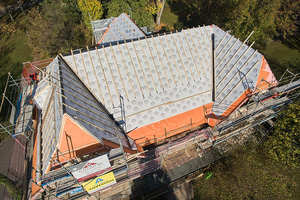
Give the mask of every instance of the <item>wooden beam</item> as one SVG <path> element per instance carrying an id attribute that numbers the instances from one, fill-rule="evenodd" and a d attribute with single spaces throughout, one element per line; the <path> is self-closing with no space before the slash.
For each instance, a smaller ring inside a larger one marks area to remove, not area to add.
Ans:
<path id="1" fill-rule="evenodd" d="M 111 45 L 111 44 L 110 42 L 110 47 L 112 50 L 115 63 L 117 67 L 118 72 L 120 77 L 121 82 L 123 86 L 124 91 L 125 91 L 126 98 L 129 99 L 127 91 L 125 86 L 124 81 L 121 74 L 119 65 L 118 64 L 116 56 L 114 51 Z"/>
<path id="2" fill-rule="evenodd" d="M 67 93 L 72 96 L 72 98 L 79 100 L 86 104 L 87 104 L 92 107 L 100 111 L 101 112 L 106 113 L 104 112 L 97 107 L 96 107 L 93 105 L 89 103 L 85 100 L 82 99 L 77 96 L 79 95 L 74 95 L 73 93 L 69 91 L 64 88 L 60 87 L 61 86 L 54 83 L 49 80 L 47 80 L 50 84 L 51 85 L 56 88 L 58 88 L 66 93 Z M 78 91 L 72 88 L 67 85 L 64 85 L 68 88 L 80 95 L 92 101 L 94 101 L 94 99 L 90 99 L 90 98 L 84 95 Z M 60 95 L 60 96 L 65 98 L 67 97 L 62 94 L 56 91 L 56 93 Z"/>
<path id="3" fill-rule="evenodd" d="M 224 45 L 224 46 L 219 52 L 216 56 L 216 58 L 218 58 L 222 51 L 227 45 L 234 37 L 232 34 L 231 36 L 226 42 Z M 224 57 L 224 56 L 223 55 L 223 57 Z"/>
<path id="4" fill-rule="evenodd" d="M 118 96 L 119 98 L 120 96 L 120 95 L 117 85 L 116 85 L 112 70 L 110 65 L 109 60 L 106 53 L 104 45 L 103 48 L 102 48 L 104 52 L 105 57 L 110 70 L 111 75 L 115 89 Z"/>
<path id="5" fill-rule="evenodd" d="M 215 49 L 217 50 L 218 48 L 222 43 L 226 37 L 228 33 L 229 32 L 225 32 L 224 36 L 223 37 Z"/>
<path id="6" fill-rule="evenodd" d="M 119 50 L 121 53 L 121 57 L 124 57 L 123 51 L 120 47 L 120 45 L 117 45 L 119 49 Z M 131 89 L 135 89 L 134 85 L 133 85 L 132 81 L 130 81 L 128 80 L 129 83 L 131 87 Z M 130 74 L 127 67 L 126 66 L 126 70 L 127 74 Z M 130 95 L 128 92 L 128 100 L 130 96 Z M 127 66 L 127 63 L 126 64 Z"/>
<path id="7" fill-rule="evenodd" d="M 186 38 L 185 32 L 183 32 L 183 36 L 185 40 L 189 50 L 190 54 L 191 55 L 194 66 L 200 77 L 200 73 L 198 67 L 196 65 L 194 57 L 191 49 L 189 43 Z"/>
<path id="8" fill-rule="evenodd" d="M 88 75 L 86 69 L 86 67 L 83 56 L 81 52 L 81 48 L 80 50 L 80 53 L 83 65 L 83 66 L 86 76 L 88 82 L 88 86 L 87 87 L 91 88 L 91 86 Z"/>
<path id="9" fill-rule="evenodd" d="M 96 121 L 102 124 L 102 125 L 113 129 L 114 127 L 108 124 L 106 124 L 106 122 L 101 121 L 95 118 L 88 114 L 81 112 L 79 112 L 81 111 L 77 109 L 72 106 L 68 105 L 64 103 L 62 104 L 72 110 L 74 110 L 74 111 L 79 113 L 79 114 L 88 118 L 94 121 Z M 103 131 L 107 131 L 106 129 L 102 128 Z M 75 119 L 77 119 L 81 116 L 77 116 L 77 118 Z M 96 114 L 95 112 L 92 113 Z"/>
<path id="10" fill-rule="evenodd" d="M 183 45 L 183 38 L 184 36 L 179 37 L 182 39 L 177 41 L 180 41 L 180 43 L 184 53 L 184 55 L 187 59 L 187 54 L 185 49 Z M 193 80 L 195 83 L 195 79 L 194 74 L 190 69 L 188 66 L 189 72 L 190 73 Z"/>
<path id="11" fill-rule="evenodd" d="M 182 69 L 183 68 L 187 83 L 189 83 L 189 80 L 186 69 L 183 62 L 182 58 L 177 45 L 177 41 L 174 40 L 174 36 L 172 35 L 171 34 L 171 38 L 173 42 L 174 44 L 175 42 L 176 51 L 179 57 L 180 61 L 182 65 Z"/>
<path id="12" fill-rule="evenodd" d="M 86 99 L 91 100 L 89 101 L 94 101 L 94 99 L 92 99 L 89 97 L 83 94 L 83 93 L 76 90 L 69 86 L 68 84 L 64 85 L 64 88 L 62 88 L 58 85 L 53 83 L 54 82 L 50 82 L 50 80 L 46 80 L 51 84 L 49 85 L 52 85 L 59 88 L 65 92 L 66 92 L 72 95 L 72 94 L 69 90 L 65 89 L 67 88 L 71 90 L 81 96 L 85 98 Z M 67 76 L 64 77 L 66 78 L 63 78 L 69 82 L 72 82 L 73 86 L 76 85 L 77 88 L 81 87 L 76 84 L 76 82 L 78 80 L 76 80 L 72 78 L 69 79 L 69 77 Z M 53 73 L 56 74 L 58 73 Z M 66 77 L 67 77 L 68 77 L 67 79 Z"/>
<path id="13" fill-rule="evenodd" d="M 152 52 L 150 48 L 147 40 L 149 39 L 145 39 L 146 43 L 147 46 L 151 56 L 153 64 L 154 67 L 160 83 L 162 91 L 164 89 L 161 79 L 160 75 L 155 62 Z M 153 40 L 153 36 L 152 34 L 152 38 Z"/>
<path id="14" fill-rule="evenodd" d="M 155 83 L 152 73 L 150 71 L 149 75 L 150 74 L 153 86 L 156 91 L 157 93 L 158 91 L 158 90 Z M 147 55 L 144 48 L 142 48 L 143 54 L 146 58 L 146 56 Z M 144 41 L 145 40 L 141 41 L 144 42 Z M 140 40 L 140 39 L 139 38 L 139 40 Z M 151 53 L 151 52 L 150 51 L 150 53 Z"/>
<path id="15" fill-rule="evenodd" d="M 97 87 L 98 85 L 98 90 L 102 100 L 102 101 L 105 106 L 105 103 L 101 88 L 100 83 L 98 79 L 94 64 L 92 59 L 90 53 L 88 46 L 87 45 L 87 49 L 91 64 L 92 64 L 93 71 L 96 79 Z"/>
<path id="16" fill-rule="evenodd" d="M 218 73 L 217 77 L 221 74 L 228 64 L 228 63 L 232 62 L 231 61 L 240 50 L 245 43 L 247 42 L 250 37 L 254 32 L 252 31 L 251 33 L 246 39 L 240 46 L 236 52 L 234 54 L 225 64 L 222 68 L 220 72 Z"/>
<path id="17" fill-rule="evenodd" d="M 74 64 L 76 68 L 76 72 L 78 75 L 78 71 L 77 62 L 75 60 L 74 53 L 73 55 L 73 50 L 71 48 L 71 52 Z"/>
<path id="18" fill-rule="evenodd" d="M 194 39 L 195 38 L 191 37 L 190 41 L 192 41 L 193 45 L 196 47 L 197 46 L 194 41 Z M 200 78 L 201 74 L 197 66 L 196 69 Z M 192 30 L 195 34 L 195 28 L 194 28 Z M 203 66 L 203 70 L 206 70 L 204 68 Z M 193 50 L 192 52 L 194 52 Z M 199 64 L 200 65 L 200 61 Z M 196 33 L 197 35 L 197 32 Z M 198 59 L 199 59 L 199 58 L 198 57 Z M 195 64 L 195 66 L 196 66 L 196 65 Z M 200 67 L 201 66 L 199 66 L 199 67 Z"/>
<path id="19" fill-rule="evenodd" d="M 103 75 L 105 80 L 106 86 L 107 89 L 111 100 L 112 105 L 113 105 L 113 101 L 111 93 L 108 82 L 106 76 L 102 63 L 98 50 L 97 46 L 94 48 L 96 48 L 96 52 L 99 60 L 102 72 Z"/>
<path id="20" fill-rule="evenodd" d="M 256 53 L 258 51 L 253 52 L 253 53 L 248 59 L 240 68 L 239 70 L 243 69 L 243 67 L 249 63 L 249 62 L 253 57 Z M 223 89 L 221 90 L 219 91 L 223 91 L 223 90 L 228 84 L 229 86 L 229 82 L 230 84 L 231 82 L 237 74 L 235 74 L 225 86 L 225 87 L 221 88 Z M 218 98 L 221 93 L 219 93 L 216 98 Z"/>
<path id="21" fill-rule="evenodd" d="M 135 67 L 130 53 L 129 50 L 127 42 L 125 40 L 125 45 L 127 49 L 128 54 L 129 54 L 132 65 L 132 67 L 134 71 L 135 76 L 137 80 L 137 82 L 139 86 L 139 88 L 143 98 L 144 98 L 144 94 L 139 80 Z"/>
<path id="22" fill-rule="evenodd" d="M 236 45 L 237 41 L 239 41 L 237 38 L 233 45 L 229 48 L 220 60 L 221 60 L 218 64 L 217 66 L 216 64 L 216 68 L 218 68 L 223 62 L 223 60 L 235 45 Z"/>
<path id="23" fill-rule="evenodd" d="M 247 49 L 237 60 L 234 64 L 229 70 L 229 73 L 228 71 L 226 75 L 224 75 L 224 76 L 219 82 L 217 85 L 217 89 L 220 84 L 222 80 L 223 81 L 226 76 L 228 74 L 234 69 L 235 66 L 238 62 L 244 55 L 247 51 L 248 53 L 249 48 L 250 50 L 251 48 L 254 43 L 254 41 Z M 220 74 L 222 72 L 221 70 Z"/>
<path id="24" fill-rule="evenodd" d="M 169 65 L 168 64 L 168 68 L 171 74 L 171 76 L 175 84 L 176 87 L 177 84 L 176 79 L 174 74 L 173 71 L 172 67 Z M 159 42 L 162 48 L 167 61 L 170 62 L 170 61 L 167 55 L 163 44 L 162 43 L 161 37 L 158 37 Z M 167 36 L 163 36 L 164 38 Z M 165 33 L 164 35 L 166 35 Z"/>
<path id="25" fill-rule="evenodd" d="M 73 103 L 89 111 L 90 112 L 95 114 L 97 115 L 100 113 L 97 113 L 84 106 L 86 104 L 92 107 L 98 111 L 102 112 L 102 113 L 106 114 L 106 112 L 105 112 L 97 107 L 96 107 L 93 105 L 81 99 L 77 96 L 73 95 L 72 93 L 68 92 L 67 91 L 62 88 L 59 89 L 61 89 L 65 91 L 63 92 L 65 92 L 72 96 L 72 98 L 69 98 L 63 94 L 57 91 L 55 91 L 57 94 L 61 96 L 61 98 L 63 98 L 67 99 Z M 81 105 L 72 99 L 76 99 L 81 101 L 82 103 Z M 108 119 L 106 120 L 110 120 L 110 119 L 110 118 L 106 115 L 102 117 Z M 55 86 L 57 88 L 59 88 L 59 87 L 60 86 Z M 54 83 L 52 84 L 54 85 Z"/>
<path id="26" fill-rule="evenodd" d="M 147 89 L 149 92 L 150 94 L 151 92 L 146 82 L 147 78 L 145 75 L 145 73 L 142 65 L 139 58 L 138 54 L 136 50 L 135 42 L 132 42 L 133 48 L 134 46 L 134 51 L 136 55 L 137 59 L 141 69 L 145 82 L 145 85 Z"/>
<path id="27" fill-rule="evenodd" d="M 155 39 L 157 38 L 153 38 L 153 35 L 152 38 L 153 42 L 152 40 L 153 44 L 153 45 L 156 51 L 156 54 L 158 58 L 160 65 L 161 68 L 163 65 L 161 61 L 159 54 L 158 56 L 158 51 L 157 47 L 155 43 Z M 167 86 L 170 87 L 168 81 L 169 80 L 166 80 Z M 159 37 L 158 35 L 157 37 Z M 167 75 L 166 77 L 168 77 Z"/>
<path id="28" fill-rule="evenodd" d="M 253 55 L 258 51 L 255 51 L 252 55 L 244 64 L 240 69 L 241 69 L 246 65 L 247 65 L 249 61 L 253 58 Z M 232 89 L 231 87 L 231 91 L 233 91 L 238 84 L 242 81 L 242 80 L 243 79 L 239 80 L 237 84 L 236 83 Z M 253 67 L 249 70 L 248 71 L 245 75 L 245 76 L 254 68 L 253 66 L 255 66 L 258 62 L 260 60 L 256 60 L 258 61 L 252 66 Z M 228 93 L 227 93 L 219 103 L 220 105 L 224 100 L 227 96 L 228 96 L 230 92 Z M 219 93 L 216 98 L 219 98 L 217 97 L 221 94 Z"/>

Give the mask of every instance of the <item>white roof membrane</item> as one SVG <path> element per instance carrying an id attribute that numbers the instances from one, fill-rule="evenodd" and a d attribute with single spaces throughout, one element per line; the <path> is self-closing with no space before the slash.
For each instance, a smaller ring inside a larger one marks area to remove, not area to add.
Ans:
<path id="1" fill-rule="evenodd" d="M 127 14 L 123 13 L 121 15 L 115 18 L 111 18 L 103 20 L 99 20 L 91 22 L 94 30 L 94 35 L 97 43 L 98 42 L 103 43 L 107 43 L 116 41 L 132 39 L 144 37 L 145 35 L 143 31 L 133 22 Z"/>
<path id="2" fill-rule="evenodd" d="M 120 120 L 120 112 L 116 112 L 115 107 L 120 106 L 120 95 L 124 98 L 126 122 L 128 130 L 143 126 L 193 109 L 211 102 L 212 78 L 212 72 L 211 27 L 203 27 L 201 28 L 195 28 L 172 34 L 143 39 L 96 49 L 84 52 L 73 52 L 73 55 L 66 56 L 65 59 L 87 86 L 114 116 L 118 120 Z"/>
<path id="3" fill-rule="evenodd" d="M 216 26 L 213 26 L 215 37 L 215 74 L 216 94 L 216 98 L 215 103 L 213 107 L 213 112 L 217 115 L 221 115 L 242 95 L 245 90 L 250 89 L 254 89 L 257 81 L 261 66 L 262 62 L 262 55 L 253 49 L 249 46 L 230 35 L 222 30 Z"/>

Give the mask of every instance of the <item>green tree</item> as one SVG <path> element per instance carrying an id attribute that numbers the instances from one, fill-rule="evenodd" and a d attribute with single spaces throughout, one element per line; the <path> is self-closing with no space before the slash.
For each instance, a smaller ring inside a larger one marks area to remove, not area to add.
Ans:
<path id="1" fill-rule="evenodd" d="M 277 14 L 277 12 L 280 6 L 280 0 L 239 0 L 237 1 L 232 1 L 232 9 L 229 9 L 230 13 L 225 13 L 229 16 L 225 24 L 225 28 L 232 30 L 234 35 L 239 38 L 244 39 L 251 31 L 255 31 L 254 36 L 253 34 L 252 40 L 254 40 L 261 44 L 265 44 L 266 41 L 276 35 L 276 26 L 275 21 Z"/>
<path id="2" fill-rule="evenodd" d="M 126 13 L 130 15 L 130 16 L 135 22 L 139 27 L 145 26 L 149 27 L 153 25 L 154 21 L 151 11 L 147 8 L 149 8 L 149 1 L 147 0 L 125 0 L 121 1 L 117 0 L 111 0 L 106 4 L 107 12 L 108 17 L 116 17 L 118 16 L 122 13 Z"/>
<path id="3" fill-rule="evenodd" d="M 278 31 L 279 37 L 284 40 L 294 36 L 297 30 L 297 21 L 300 16 L 300 1 L 288 0 L 284 0 L 286 1 L 281 1 L 281 6 L 278 12 L 278 14 L 276 18 L 276 27 Z"/>
<path id="4" fill-rule="evenodd" d="M 279 161 L 288 166 L 292 166 L 294 167 L 299 166 L 300 160 L 300 104 L 290 104 L 286 110 L 282 114 L 284 115 L 277 122 L 274 128 L 273 134 L 271 135 L 269 139 L 266 143 L 266 149 L 270 158 L 276 161 Z"/>
<path id="5" fill-rule="evenodd" d="M 199 0 L 195 1 L 189 0 L 168 0 L 168 3 L 173 13 L 178 14 L 179 22 L 183 23 L 184 27 L 191 27 L 206 24 L 215 24 L 226 30 L 231 30 L 233 35 L 234 35 L 242 40 L 246 38 L 251 31 L 255 31 L 251 39 L 256 41 L 262 48 L 268 40 L 276 38 L 278 36 L 278 32 L 285 37 L 294 33 L 298 32 L 296 24 L 299 23 L 299 1 L 290 0 L 286 1 L 282 0 L 217 0 L 219 1 L 211 0 Z"/>
<path id="6" fill-rule="evenodd" d="M 132 9 L 131 11 L 130 5 L 127 0 L 122 1 L 116 0 L 111 0 L 106 4 L 107 12 L 107 18 L 112 17 L 116 17 L 120 15 L 122 13 L 126 13 L 130 15 L 131 15 Z"/>
<path id="7" fill-rule="evenodd" d="M 33 51 L 33 60 L 47 58 L 55 56 L 59 53 L 68 51 L 72 48 L 79 48 L 85 46 L 91 42 L 92 35 L 83 22 L 81 13 L 77 5 L 77 0 L 45 0 L 41 5 L 41 7 L 32 9 L 28 14 L 26 20 L 23 22 L 26 27 L 27 31 L 28 44 Z"/>
<path id="8" fill-rule="evenodd" d="M 80 10 L 82 13 L 83 18 L 84 22 L 85 23 L 87 27 L 91 27 L 90 22 L 90 21 L 100 19 L 102 16 L 103 15 L 103 11 L 101 3 L 97 0 L 78 0 L 78 6 Z"/>

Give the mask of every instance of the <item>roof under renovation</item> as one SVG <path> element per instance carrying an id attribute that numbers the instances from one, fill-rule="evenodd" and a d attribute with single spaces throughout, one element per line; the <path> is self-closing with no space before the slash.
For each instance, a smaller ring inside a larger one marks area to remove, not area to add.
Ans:
<path id="1" fill-rule="evenodd" d="M 122 112 L 124 112 L 127 130 L 131 139 L 143 141 L 164 135 L 166 131 L 170 131 L 190 123 L 198 125 L 205 123 L 213 124 L 213 120 L 209 121 L 205 115 L 210 114 L 215 117 L 224 116 L 232 111 L 246 98 L 245 92 L 255 89 L 260 83 L 262 78 L 270 83 L 276 80 L 262 55 L 243 42 L 223 31 L 214 25 L 183 30 L 180 32 L 131 40 L 121 41 L 117 43 L 103 45 L 91 50 L 82 50 L 73 51 L 72 54 L 64 57 L 69 65 L 103 105 L 112 113 L 117 121 L 122 119 L 121 112 L 115 108 L 123 104 Z M 214 33 L 214 46 L 212 39 Z M 120 96 L 123 101 L 120 104 Z"/>
<path id="2" fill-rule="evenodd" d="M 96 152 L 104 146 L 111 148 L 117 148 L 122 145 L 127 152 L 134 153 L 137 148 L 142 151 L 142 147 L 173 136 L 193 128 L 206 124 L 214 126 L 221 120 L 242 104 L 247 99 L 247 95 L 258 90 L 263 90 L 270 86 L 276 84 L 276 80 L 266 61 L 263 56 L 248 44 L 249 37 L 243 42 L 235 38 L 214 25 L 183 30 L 179 32 L 153 36 L 135 35 L 135 39 L 129 39 L 120 35 L 112 36 L 118 21 L 130 19 L 124 14 L 112 20 L 104 22 L 110 27 L 107 32 L 108 39 L 103 43 L 91 49 L 82 49 L 71 51 L 70 55 L 59 55 L 48 65 L 42 75 L 43 79 L 32 89 L 34 105 L 38 108 L 38 114 L 37 130 L 34 144 L 33 163 L 33 179 L 38 181 L 43 176 L 60 163 L 64 163 L 73 158 Z M 39 190 L 33 183 L 33 193 Z"/>
<path id="3" fill-rule="evenodd" d="M 94 21 L 91 22 L 93 29 L 95 40 L 98 44 L 105 43 L 122 40 L 139 38 L 145 36 L 144 32 L 133 22 L 127 14 L 123 13 L 120 16 L 107 19 L 103 19 Z"/>
<path id="4" fill-rule="evenodd" d="M 84 136 L 80 137 L 76 136 L 72 137 L 72 132 L 76 129 L 81 129 L 90 139 L 85 138 L 94 142 L 103 144 L 105 140 L 117 144 L 121 141 L 124 147 L 131 148 L 131 147 L 127 138 L 122 131 L 103 106 L 95 98 L 61 58 L 57 57 L 47 68 L 46 73 L 47 73 L 46 77 L 38 85 L 34 99 L 36 105 L 40 108 L 43 115 L 40 129 L 42 133 L 40 137 L 42 142 L 39 144 L 42 148 L 41 157 L 36 160 L 40 160 L 41 169 L 42 173 L 48 172 L 54 156 L 58 148 L 62 157 L 60 158 L 61 162 L 65 161 L 64 157 L 69 157 L 69 155 L 63 155 L 67 150 L 63 140 L 67 137 L 72 142 L 73 148 L 76 152 L 76 148 L 82 148 L 82 143 L 88 142 L 83 140 Z M 71 127 L 78 125 L 78 127 Z"/>

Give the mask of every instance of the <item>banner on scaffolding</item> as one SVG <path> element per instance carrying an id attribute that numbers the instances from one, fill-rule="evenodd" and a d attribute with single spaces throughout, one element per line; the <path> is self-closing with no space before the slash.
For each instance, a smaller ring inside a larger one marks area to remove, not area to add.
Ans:
<path id="1" fill-rule="evenodd" d="M 74 166 L 70 167 L 70 170 L 73 175 L 79 182 L 84 181 L 93 177 L 101 175 L 110 170 L 111 170 L 111 167 L 107 154 L 100 156 L 90 160 L 86 161 Z"/>
<path id="2" fill-rule="evenodd" d="M 85 181 L 87 182 L 82 183 L 83 188 L 90 194 L 100 190 L 103 189 L 104 189 L 116 183 L 116 180 L 113 172 L 109 172 L 109 173 L 99 176 L 91 180 Z"/>

